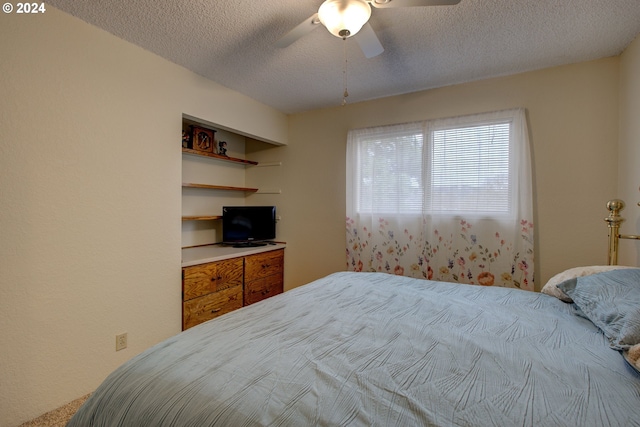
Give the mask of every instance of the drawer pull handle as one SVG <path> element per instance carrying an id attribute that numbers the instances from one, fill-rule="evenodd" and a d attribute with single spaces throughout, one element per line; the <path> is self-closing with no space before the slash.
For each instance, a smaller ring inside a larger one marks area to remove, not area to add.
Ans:
<path id="1" fill-rule="evenodd" d="M 270 264 L 264 264 L 263 263 L 262 268 L 269 268 L 270 266 Z"/>
<path id="2" fill-rule="evenodd" d="M 217 281 L 218 280 L 222 280 L 222 277 L 220 276 L 216 277 L 212 277 L 211 280 L 213 282 Z"/>
<path id="3" fill-rule="evenodd" d="M 216 308 L 216 309 L 211 310 L 211 313 L 216 313 L 222 310 L 220 308 Z"/>

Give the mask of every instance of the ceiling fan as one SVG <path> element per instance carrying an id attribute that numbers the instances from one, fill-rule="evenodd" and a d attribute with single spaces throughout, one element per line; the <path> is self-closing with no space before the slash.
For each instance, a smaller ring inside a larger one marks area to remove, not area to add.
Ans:
<path id="1" fill-rule="evenodd" d="M 282 48 L 286 47 L 307 34 L 320 25 L 317 24 L 323 24 L 331 34 L 344 40 L 355 35 L 360 34 L 355 39 L 367 58 L 372 58 L 382 53 L 384 49 L 368 21 L 371 14 L 371 6 L 378 8 L 393 8 L 423 6 L 452 5 L 458 4 L 461 0 L 325 0 L 316 13 L 295 27 L 278 41 L 276 45 Z"/>

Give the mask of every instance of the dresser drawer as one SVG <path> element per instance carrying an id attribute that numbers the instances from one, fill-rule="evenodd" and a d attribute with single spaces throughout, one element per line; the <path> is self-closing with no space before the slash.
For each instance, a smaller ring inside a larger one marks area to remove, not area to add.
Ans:
<path id="1" fill-rule="evenodd" d="M 245 284 L 244 301 L 245 306 L 258 302 L 262 300 L 281 293 L 283 292 L 283 277 L 282 273 L 279 273 L 252 281 Z"/>
<path id="2" fill-rule="evenodd" d="M 243 258 L 231 259 L 183 268 L 183 301 L 187 301 L 207 294 L 243 284 Z"/>
<path id="3" fill-rule="evenodd" d="M 236 286 L 183 302 L 183 330 L 237 309 L 243 307 L 243 288 L 240 284 Z"/>
<path id="4" fill-rule="evenodd" d="M 253 255 L 245 257 L 245 283 L 250 282 L 257 279 L 266 277 L 275 274 L 283 274 L 284 249 L 272 251 Z"/>

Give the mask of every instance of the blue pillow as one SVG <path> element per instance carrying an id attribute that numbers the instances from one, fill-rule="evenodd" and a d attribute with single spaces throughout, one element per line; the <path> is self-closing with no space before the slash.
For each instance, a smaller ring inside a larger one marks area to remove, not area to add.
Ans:
<path id="1" fill-rule="evenodd" d="M 609 341 L 612 348 L 619 350 L 625 350 L 636 344 L 640 343 L 640 268 L 615 270 L 569 280 L 556 286 L 570 296 L 574 303 L 591 322 L 601 329 Z"/>

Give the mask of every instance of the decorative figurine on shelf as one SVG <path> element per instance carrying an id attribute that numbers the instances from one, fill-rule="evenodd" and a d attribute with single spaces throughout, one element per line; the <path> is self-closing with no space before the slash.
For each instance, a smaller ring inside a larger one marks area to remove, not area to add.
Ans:
<path id="1" fill-rule="evenodd" d="M 224 156 L 228 156 L 227 153 L 227 142 L 223 141 L 219 141 L 218 147 L 219 146 L 218 150 L 218 154 Z"/>
<path id="2" fill-rule="evenodd" d="M 188 132 L 184 130 L 182 132 L 182 148 L 190 148 L 190 136 Z"/>

